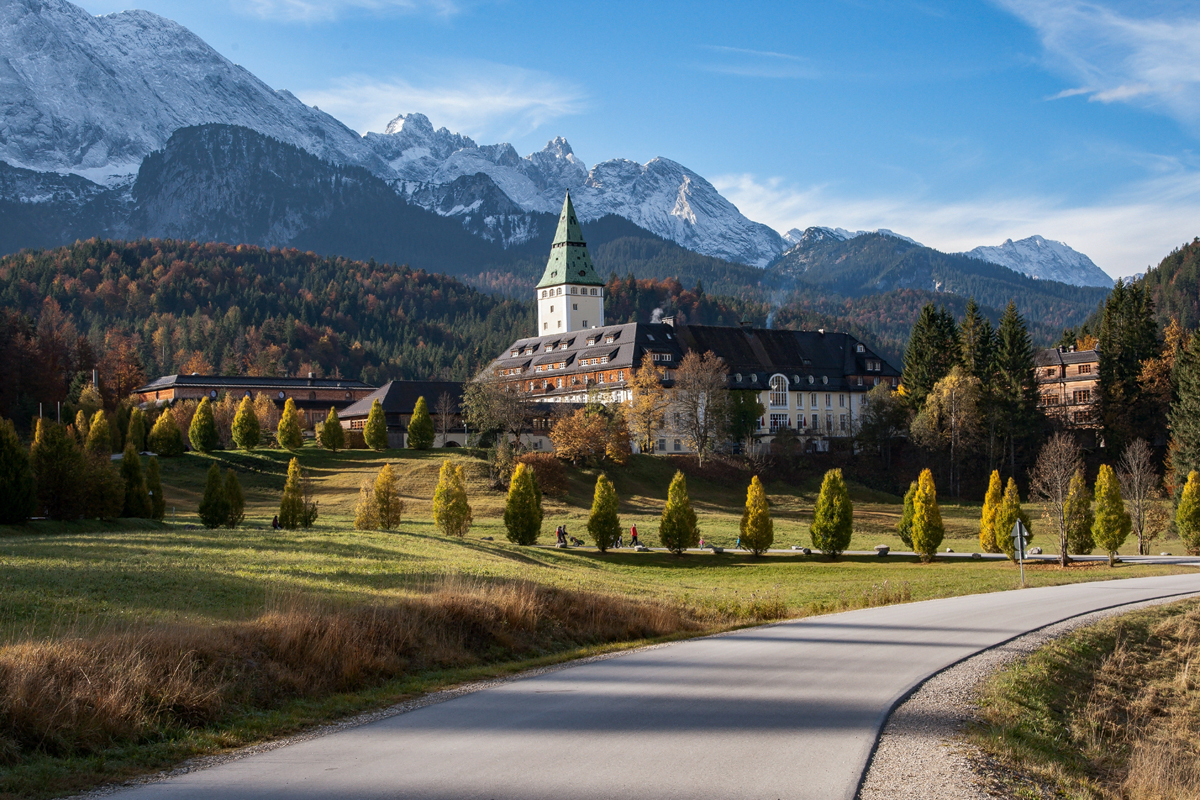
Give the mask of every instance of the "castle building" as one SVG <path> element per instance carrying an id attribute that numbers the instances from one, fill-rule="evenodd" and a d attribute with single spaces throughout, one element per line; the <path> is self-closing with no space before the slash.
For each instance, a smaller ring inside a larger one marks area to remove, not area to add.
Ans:
<path id="1" fill-rule="evenodd" d="M 830 439 L 853 436 L 869 390 L 881 383 L 897 388 L 901 373 L 851 334 L 830 332 L 681 324 L 669 318 L 655 323 L 606 324 L 604 285 L 594 269 L 569 193 L 563 206 L 547 266 L 536 288 L 538 319 L 536 335 L 517 340 L 490 365 L 492 374 L 536 403 L 582 404 L 598 398 L 607 403 L 631 400 L 630 381 L 647 356 L 662 370 L 663 384 L 673 387 L 676 369 L 688 352 L 715 353 L 726 364 L 728 389 L 755 392 L 766 410 L 759 422 L 760 441 L 768 441 L 783 429 L 790 429 L 817 450 L 827 449 Z M 657 444 L 658 451 L 687 452 L 682 435 L 672 429 L 673 413 L 667 412 L 667 427 Z"/>

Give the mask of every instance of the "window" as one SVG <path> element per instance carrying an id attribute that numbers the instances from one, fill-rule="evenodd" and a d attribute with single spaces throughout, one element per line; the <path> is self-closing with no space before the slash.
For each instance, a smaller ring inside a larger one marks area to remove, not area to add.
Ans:
<path id="1" fill-rule="evenodd" d="M 833 430 L 833 414 L 826 414 L 826 428 L 828 432 Z"/>
<path id="2" fill-rule="evenodd" d="M 564 384 L 563 378 L 558 378 L 557 381 L 557 388 L 563 388 Z"/>
<path id="3" fill-rule="evenodd" d="M 558 329 L 559 328 L 562 328 L 562 322 L 560 319 L 557 324 Z"/>
<path id="4" fill-rule="evenodd" d="M 781 414 L 770 414 L 770 432 L 774 433 L 780 429 L 790 427 L 789 419 L 789 415 L 785 413 Z"/>
<path id="5" fill-rule="evenodd" d="M 605 383 L 605 374 L 603 373 L 599 373 L 598 376 L 598 383 L 602 383 L 601 384 Z"/>
<path id="6" fill-rule="evenodd" d="M 562 288 L 560 286 L 556 291 L 556 295 L 557 295 L 561 296 L 563 292 Z"/>
<path id="7" fill-rule="evenodd" d="M 859 343 L 856 348 L 857 353 L 864 353 L 865 351 L 865 347 L 863 344 Z"/>
<path id="8" fill-rule="evenodd" d="M 578 310 L 578 304 L 576 303 L 577 304 L 572 304 L 572 310 Z"/>
<path id="9" fill-rule="evenodd" d="M 1076 404 L 1087 403 L 1091 402 L 1091 394 L 1090 390 L 1075 390 L 1073 393 L 1073 402 Z"/>
<path id="10" fill-rule="evenodd" d="M 802 428 L 807 428 L 807 418 L 802 414 L 797 415 L 798 426 Z"/>
<path id="11" fill-rule="evenodd" d="M 814 409 L 818 407 L 818 395 L 815 393 L 810 393 L 810 406 Z"/>
<path id="12" fill-rule="evenodd" d="M 1079 364 L 1078 367 L 1078 374 L 1090 374 L 1092 370 L 1092 364 Z"/>
<path id="13" fill-rule="evenodd" d="M 617 377 L 618 381 L 624 381 L 624 371 L 620 369 L 617 373 Z"/>
<path id="14" fill-rule="evenodd" d="M 1092 411 L 1077 411 L 1073 413 L 1072 418 L 1075 423 L 1087 423 L 1091 421 L 1092 417 Z"/>
<path id="15" fill-rule="evenodd" d="M 839 394 L 839 407 L 843 408 L 847 406 L 845 406 L 845 402 L 846 396 L 843 394 Z"/>
<path id="16" fill-rule="evenodd" d="M 674 439 L 674 449 L 677 453 L 682 450 L 682 445 L 680 439 Z"/>
<path id="17" fill-rule="evenodd" d="M 542 299 L 547 297 L 547 291 L 545 290 L 543 290 L 541 294 Z"/>
<path id="18" fill-rule="evenodd" d="M 673 425 L 677 430 L 681 425 L 681 416 L 679 412 L 673 412 Z"/>
<path id="19" fill-rule="evenodd" d="M 827 385 L 828 383 L 828 377 L 829 376 L 826 375 L 822 376 L 821 381 L 823 385 Z"/>
<path id="20" fill-rule="evenodd" d="M 808 382 L 811 386 L 813 384 L 815 380 L 814 376 L 810 374 L 807 377 Z"/>
<path id="21" fill-rule="evenodd" d="M 846 431 L 847 427 L 847 416 L 844 414 L 840 414 L 840 431 Z"/>
<path id="22" fill-rule="evenodd" d="M 786 408 L 788 405 L 788 383 L 786 377 L 780 375 L 776 375 L 770 379 L 770 403 L 771 407 L 780 408 Z"/>
<path id="23" fill-rule="evenodd" d="M 605 343 L 613 343 L 616 337 L 612 334 L 610 334 L 605 337 Z"/>
<path id="24" fill-rule="evenodd" d="M 832 397 L 830 393 L 826 393 L 825 398 L 825 408 L 832 408 Z"/>
<path id="25" fill-rule="evenodd" d="M 672 354 L 668 353 L 667 354 L 663 354 L 663 360 L 667 362 L 673 361 L 672 360 Z"/>
<path id="26" fill-rule="evenodd" d="M 667 448 L 667 441 L 665 438 L 661 438 L 658 440 L 658 444 L 657 448 L 659 451 L 666 452 Z"/>
<path id="27" fill-rule="evenodd" d="M 812 427 L 815 432 L 819 427 L 818 415 L 814 413 L 812 416 Z"/>
<path id="28" fill-rule="evenodd" d="M 859 386 L 863 386 L 864 381 L 863 380 L 863 376 L 859 375 L 861 376 L 857 376 L 857 385 Z"/>
<path id="29" fill-rule="evenodd" d="M 1047 394 L 1042 396 L 1042 404 L 1047 406 L 1058 405 L 1060 399 L 1057 394 Z"/>
<path id="30" fill-rule="evenodd" d="M 860 398 L 859 404 L 860 402 L 860 408 L 867 405 L 868 405 L 869 397 L 870 396 L 864 395 Z"/>
<path id="31" fill-rule="evenodd" d="M 590 294 L 594 296 L 597 295 L 597 289 L 593 288 L 592 287 Z"/>
<path id="32" fill-rule="evenodd" d="M 588 322 L 587 320 L 583 320 L 582 323 L 582 327 L 586 328 L 587 326 L 588 328 Z"/>
<path id="33" fill-rule="evenodd" d="M 315 401 L 316 399 L 316 393 L 314 392 L 309 392 L 309 398 L 307 398 L 311 401 Z"/>
<path id="34" fill-rule="evenodd" d="M 511 357 L 517 357 L 519 354 L 519 349 L 513 349 L 511 352 Z"/>

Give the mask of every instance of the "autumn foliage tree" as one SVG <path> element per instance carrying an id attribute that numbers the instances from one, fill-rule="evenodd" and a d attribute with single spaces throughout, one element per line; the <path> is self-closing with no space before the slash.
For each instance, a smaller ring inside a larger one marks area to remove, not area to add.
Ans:
<path id="1" fill-rule="evenodd" d="M 443 461 L 433 499 L 433 517 L 435 525 L 447 536 L 465 537 L 470 528 L 473 518 L 472 510 L 467 497 L 463 467 L 453 463 L 448 459 Z"/>
<path id="2" fill-rule="evenodd" d="M 657 435 L 663 427 L 669 402 L 668 392 L 663 385 L 664 371 L 655 365 L 652 353 L 646 352 L 638 369 L 633 372 L 629 384 L 630 396 L 627 415 L 628 426 L 641 452 L 652 453 Z"/>
<path id="3" fill-rule="evenodd" d="M 331 407 L 329 412 L 319 433 L 319 443 L 325 449 L 335 452 L 345 447 L 345 435 L 337 413 L 336 408 Z"/>
<path id="4" fill-rule="evenodd" d="M 237 447 L 247 451 L 258 446 L 261 438 L 261 426 L 252 400 L 248 397 L 242 397 L 232 424 L 232 438 Z"/>
<path id="5" fill-rule="evenodd" d="M 835 559 L 841 555 L 849 545 L 853 529 L 853 507 L 841 469 L 831 469 L 825 473 L 819 495 L 814 510 L 813 521 L 810 527 L 810 535 L 813 547 Z"/>
<path id="6" fill-rule="evenodd" d="M 511 479 L 504 514 L 504 519 L 508 540 L 520 545 L 534 545 L 541 531 L 543 517 L 541 493 L 537 486 L 531 469 L 523 463 L 518 463 Z"/>
<path id="7" fill-rule="evenodd" d="M 589 537 L 601 552 L 605 552 L 615 544 L 622 532 L 618 509 L 618 499 L 614 486 L 605 474 L 600 474 L 596 481 L 593 502 L 587 523 Z"/>
<path id="8" fill-rule="evenodd" d="M 1131 530 L 1131 521 L 1122 497 L 1118 480 L 1114 471 L 1109 465 L 1105 464 L 1100 467 L 1095 486 L 1095 517 L 1092 531 L 1095 544 L 1108 553 L 1110 567 L 1115 565 L 1117 552 L 1124 543 Z"/>
<path id="9" fill-rule="evenodd" d="M 216 449 L 219 444 L 218 435 L 215 423 L 212 404 L 206 396 L 200 402 L 192 419 L 189 429 L 189 440 L 193 449 L 197 451 L 206 453 Z"/>
<path id="10" fill-rule="evenodd" d="M 289 397 L 286 401 L 277 429 L 277 440 L 280 447 L 290 451 L 298 450 L 303 444 L 301 420 L 293 399 Z"/>
<path id="11" fill-rule="evenodd" d="M 1188 551 L 1194 554 L 1200 551 L 1200 472 L 1193 470 L 1188 475 L 1182 490 L 1179 504 L 1176 510 L 1175 519 L 1177 529 L 1180 537 Z"/>
<path id="12" fill-rule="evenodd" d="M 368 447 L 380 452 L 388 448 L 388 432 L 384 412 L 379 399 L 374 399 L 372 403 L 364 429 L 364 439 Z"/>
<path id="13" fill-rule="evenodd" d="M 997 544 L 996 527 L 996 517 L 1003 499 L 1003 485 L 998 470 L 993 470 L 989 479 L 989 483 L 984 500 L 980 524 L 980 546 L 982 551 L 988 553 L 999 553 L 1003 549 Z"/>
<path id="14" fill-rule="evenodd" d="M 753 476 L 747 491 L 747 498 L 739 529 L 740 541 L 753 555 L 758 556 L 767 551 L 773 543 L 774 533 L 773 523 L 765 490 L 758 476 Z"/>
<path id="15" fill-rule="evenodd" d="M 676 555 L 682 554 L 685 549 L 698 545 L 700 533 L 696 515 L 691 505 L 684 474 L 677 470 L 670 484 L 667 501 L 660 520 L 659 537 L 663 546 Z"/>
<path id="16" fill-rule="evenodd" d="M 945 530 L 938 503 L 936 489 L 932 473 L 928 468 L 919 473 L 917 493 L 914 498 L 913 535 L 913 549 L 924 562 L 932 561 L 944 537 Z"/>

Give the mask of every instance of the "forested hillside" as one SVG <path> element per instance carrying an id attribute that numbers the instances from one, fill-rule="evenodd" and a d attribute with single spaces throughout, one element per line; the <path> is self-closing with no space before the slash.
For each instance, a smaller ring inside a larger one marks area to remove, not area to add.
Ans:
<path id="1" fill-rule="evenodd" d="M 1142 281 L 1153 302 L 1159 325 L 1165 327 L 1174 318 L 1186 329 L 1193 330 L 1200 326 L 1200 237 L 1171 252 L 1158 266 L 1148 271 Z"/>

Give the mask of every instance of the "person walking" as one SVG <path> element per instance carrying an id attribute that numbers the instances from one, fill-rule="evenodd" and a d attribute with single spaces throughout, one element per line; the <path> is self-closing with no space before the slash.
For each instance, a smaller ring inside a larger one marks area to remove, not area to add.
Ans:
<path id="1" fill-rule="evenodd" d="M 636 547 L 640 545 L 638 538 L 638 534 L 636 524 L 632 524 L 630 530 L 630 547 Z"/>

